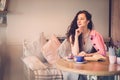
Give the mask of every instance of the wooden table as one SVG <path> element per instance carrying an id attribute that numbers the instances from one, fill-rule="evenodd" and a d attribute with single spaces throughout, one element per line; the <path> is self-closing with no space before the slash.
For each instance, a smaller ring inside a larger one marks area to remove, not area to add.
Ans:
<path id="1" fill-rule="evenodd" d="M 69 61 L 62 59 L 61 59 L 57 61 L 56 66 L 57 68 L 61 70 L 75 73 L 79 74 L 88 75 L 100 76 L 104 76 L 119 75 L 120 73 L 120 64 L 109 64 L 109 61 L 107 60 L 103 62 L 92 62 L 94 61 L 84 63 L 84 64 L 73 62 L 75 61 Z"/>

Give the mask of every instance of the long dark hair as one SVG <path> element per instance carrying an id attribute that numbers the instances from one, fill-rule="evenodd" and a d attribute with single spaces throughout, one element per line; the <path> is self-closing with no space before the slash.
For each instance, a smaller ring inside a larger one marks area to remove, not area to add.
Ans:
<path id="1" fill-rule="evenodd" d="M 67 38 L 69 41 L 69 37 L 72 36 L 72 44 L 74 44 L 74 39 L 75 41 L 74 35 L 75 37 L 75 30 L 79 27 L 77 25 L 77 21 L 78 15 L 84 13 L 86 17 L 87 20 L 89 20 L 88 27 L 87 25 L 88 29 L 92 30 L 93 28 L 92 16 L 88 11 L 84 10 L 80 11 L 79 11 L 74 18 L 70 25 L 69 27 L 68 25 L 67 34 L 66 32 Z M 82 34 L 81 34 L 78 39 L 79 39 L 79 48 L 80 50 L 79 51 L 83 50 L 82 49 L 82 44 L 83 46 L 82 39 Z"/>

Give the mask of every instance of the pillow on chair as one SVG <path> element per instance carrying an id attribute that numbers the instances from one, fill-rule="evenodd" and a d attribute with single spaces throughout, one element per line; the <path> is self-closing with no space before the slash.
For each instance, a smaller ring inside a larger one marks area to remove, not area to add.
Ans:
<path id="1" fill-rule="evenodd" d="M 51 64 L 53 64 L 60 58 L 57 52 L 57 50 L 61 43 L 60 42 L 55 35 L 52 35 L 51 39 L 42 47 L 42 52 L 47 61 Z"/>
<path id="2" fill-rule="evenodd" d="M 67 40 L 66 38 L 59 47 L 58 50 L 58 52 L 59 56 L 63 58 L 64 57 L 68 56 L 69 53 L 71 53 L 71 48 L 70 44 Z"/>
<path id="3" fill-rule="evenodd" d="M 47 66 L 46 66 L 35 56 L 26 56 L 28 57 L 24 57 L 22 60 L 26 66 L 32 70 L 35 70 L 47 68 Z"/>
<path id="4" fill-rule="evenodd" d="M 41 33 L 40 34 L 40 35 L 35 39 L 31 41 L 32 40 L 24 40 L 23 49 L 23 55 L 24 57 L 33 55 L 38 57 L 42 62 L 46 62 L 46 60 L 43 55 L 41 51 L 41 49 L 43 46 L 47 41 L 45 37 L 43 32 Z"/>
<path id="5" fill-rule="evenodd" d="M 45 37 L 43 32 L 41 33 L 40 34 L 39 43 L 38 54 L 37 52 L 39 59 L 43 62 L 47 62 L 47 61 L 43 55 L 42 52 L 42 47 L 47 43 L 47 39 Z"/>

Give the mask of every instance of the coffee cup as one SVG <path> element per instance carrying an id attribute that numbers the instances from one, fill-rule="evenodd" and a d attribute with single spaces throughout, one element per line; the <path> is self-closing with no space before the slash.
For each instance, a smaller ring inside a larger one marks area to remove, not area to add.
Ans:
<path id="1" fill-rule="evenodd" d="M 68 59 L 73 59 L 74 58 L 73 54 L 69 54 L 68 57 Z"/>
<path id="2" fill-rule="evenodd" d="M 84 60 L 84 56 L 75 56 L 74 60 L 77 62 L 83 62 Z"/>
<path id="3" fill-rule="evenodd" d="M 117 57 L 115 56 L 109 55 L 109 60 L 110 64 L 116 64 L 117 60 Z"/>

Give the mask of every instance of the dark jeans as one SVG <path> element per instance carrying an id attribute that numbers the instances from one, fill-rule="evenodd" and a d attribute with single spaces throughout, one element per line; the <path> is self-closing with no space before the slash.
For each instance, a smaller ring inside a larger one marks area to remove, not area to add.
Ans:
<path id="1" fill-rule="evenodd" d="M 114 76 L 97 76 L 97 80 L 114 80 Z M 78 80 L 87 80 L 87 75 L 79 75 Z M 90 79 L 93 80 L 95 79 Z"/>

